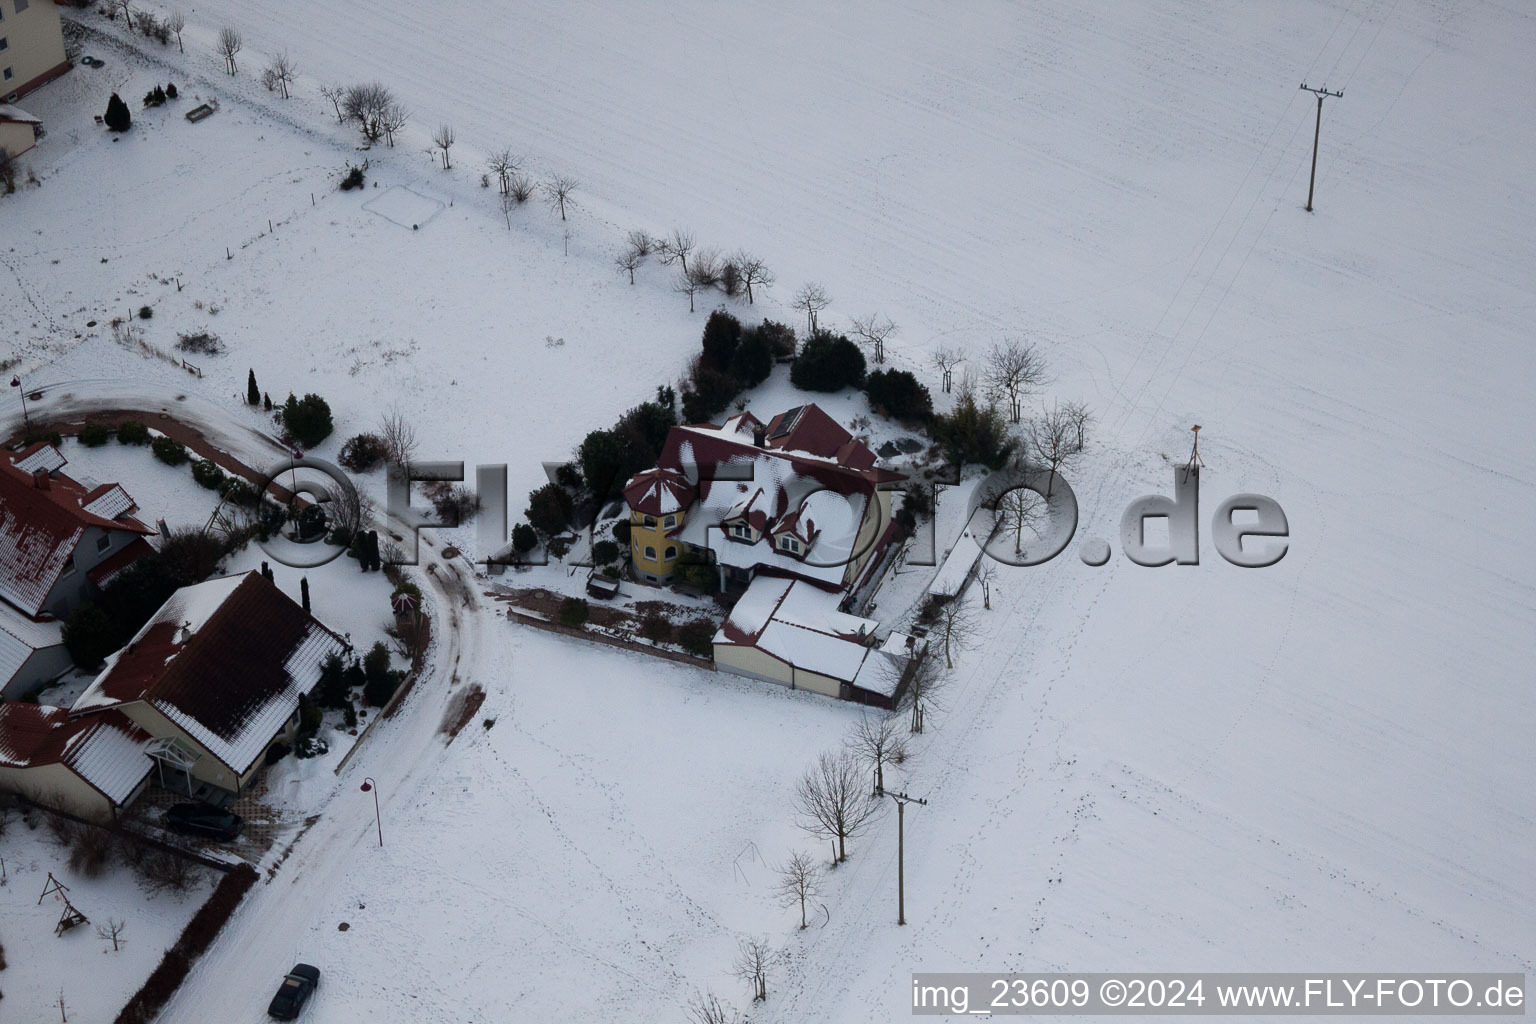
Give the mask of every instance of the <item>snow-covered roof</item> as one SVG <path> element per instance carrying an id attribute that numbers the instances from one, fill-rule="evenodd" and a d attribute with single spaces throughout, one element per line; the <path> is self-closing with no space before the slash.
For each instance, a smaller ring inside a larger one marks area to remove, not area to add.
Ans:
<path id="1" fill-rule="evenodd" d="M 671 514 L 687 509 L 696 497 L 696 489 L 681 473 L 671 469 L 654 468 L 635 475 L 626 484 L 623 491 L 626 503 L 632 510 L 655 516 Z"/>
<path id="2" fill-rule="evenodd" d="M 242 775 L 256 760 L 298 706 L 299 695 L 313 689 L 327 656 L 345 651 L 344 642 L 258 573 L 248 572 L 178 589 L 126 647 L 110 656 L 105 668 L 71 708 L 74 715 L 141 700 L 151 705 L 230 768 Z"/>
<path id="3" fill-rule="evenodd" d="M 101 496 L 86 491 L 79 483 L 59 471 L 42 472 L 62 457 L 50 446 L 41 443 L 18 453 L 7 453 L 0 460 L 0 597 L 31 616 L 41 611 L 87 527 L 147 534 L 151 529 L 125 513 L 108 518 L 84 507 L 84 500 Z"/>
<path id="4" fill-rule="evenodd" d="M 0 122 L 7 122 L 31 124 L 42 124 L 41 119 L 30 114 L 13 104 L 0 104 Z"/>
<path id="5" fill-rule="evenodd" d="M 42 469 L 52 474 L 67 465 L 67 459 L 52 444 L 40 443 L 28 450 L 15 460 L 16 467 L 30 474 Z"/>
<path id="6" fill-rule="evenodd" d="M 119 711 L 111 710 L 75 719 L 64 709 L 18 702 L 0 703 L 0 764 L 15 768 L 29 768 L 61 763 L 120 806 L 145 778 L 153 766 L 144 749 L 153 738 Z"/>
<path id="7" fill-rule="evenodd" d="M 138 508 L 136 503 L 119 484 L 114 483 L 102 486 L 82 499 L 82 507 L 86 512 L 104 519 L 115 519 Z"/>
<path id="8" fill-rule="evenodd" d="M 865 640 L 873 635 L 877 622 L 838 611 L 839 597 L 804 582 L 762 577 L 753 581 L 713 639 L 715 643 L 754 647 L 798 669 L 815 672 L 838 680 L 853 682 L 870 651 Z"/>
<path id="9" fill-rule="evenodd" d="M 0 684 L 11 679 L 33 653 L 40 649 L 56 646 L 62 643 L 62 623 L 58 621 L 38 622 L 25 616 L 7 604 L 0 603 Z"/>

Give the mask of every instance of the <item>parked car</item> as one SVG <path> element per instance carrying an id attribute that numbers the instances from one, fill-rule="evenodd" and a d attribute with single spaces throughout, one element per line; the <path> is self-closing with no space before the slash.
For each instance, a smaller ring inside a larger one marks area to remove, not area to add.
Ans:
<path id="1" fill-rule="evenodd" d="M 232 840 L 239 835 L 243 820 L 239 815 L 206 803 L 185 803 L 173 806 L 166 812 L 164 820 L 168 827 L 178 832 L 222 840 Z"/>
<path id="2" fill-rule="evenodd" d="M 294 1020 L 297 1016 L 319 985 L 320 971 L 313 966 L 298 962 L 284 978 L 268 1009 L 269 1017 L 280 1020 Z"/>

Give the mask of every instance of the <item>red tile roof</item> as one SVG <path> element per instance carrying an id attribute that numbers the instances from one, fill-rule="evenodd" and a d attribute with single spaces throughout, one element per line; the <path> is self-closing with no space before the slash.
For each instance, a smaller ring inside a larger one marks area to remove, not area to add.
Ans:
<path id="1" fill-rule="evenodd" d="M 0 703 L 0 765 L 18 768 L 37 767 L 52 764 L 63 764 L 117 805 L 121 805 L 153 767 L 142 748 L 153 738 L 120 711 L 110 710 L 75 719 L 64 709 L 19 702 Z"/>
<path id="2" fill-rule="evenodd" d="M 318 680 L 320 665 L 329 653 L 342 654 L 347 644 L 256 571 L 213 580 L 179 590 L 128 645 L 109 660 L 107 667 L 73 706 L 73 714 L 143 700 L 165 715 L 238 774 L 246 772 L 297 706 L 298 693 L 308 693 Z"/>
<path id="3" fill-rule="evenodd" d="M 16 463 L 37 455 L 44 446 L 35 445 L 19 453 L 6 453 L 0 464 L 0 596 L 29 615 L 38 614 L 87 527 L 147 534 L 152 530 L 128 514 L 110 520 L 88 512 L 82 506 L 87 493 L 80 484 L 62 473 L 36 476 L 17 467 Z"/>

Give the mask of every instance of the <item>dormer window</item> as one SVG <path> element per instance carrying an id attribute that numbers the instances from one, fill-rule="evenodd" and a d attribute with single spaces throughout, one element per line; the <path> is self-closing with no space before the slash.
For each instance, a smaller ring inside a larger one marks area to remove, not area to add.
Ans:
<path id="1" fill-rule="evenodd" d="M 111 544 L 111 538 L 109 534 L 104 534 L 96 540 L 96 547 L 99 552 L 107 550 Z"/>
<path id="2" fill-rule="evenodd" d="M 751 530 L 750 526 L 743 522 L 733 523 L 730 529 L 731 536 L 738 539 L 751 540 Z"/>
<path id="3" fill-rule="evenodd" d="M 800 553 L 801 545 L 797 539 L 788 535 L 786 535 L 780 538 L 780 548 L 785 551 L 797 554 Z"/>

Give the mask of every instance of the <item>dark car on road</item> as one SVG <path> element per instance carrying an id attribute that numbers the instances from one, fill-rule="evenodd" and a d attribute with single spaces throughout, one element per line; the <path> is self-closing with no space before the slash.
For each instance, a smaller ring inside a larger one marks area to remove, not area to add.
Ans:
<path id="1" fill-rule="evenodd" d="M 292 1020 L 296 1018 L 318 986 L 320 975 L 318 968 L 298 962 L 284 978 L 268 1009 L 269 1017 L 280 1020 Z"/>
<path id="2" fill-rule="evenodd" d="M 171 829 L 183 833 L 221 840 L 231 840 L 238 836 L 243 822 L 242 818 L 238 815 L 206 803 L 186 803 L 173 806 L 165 814 L 165 824 Z"/>

